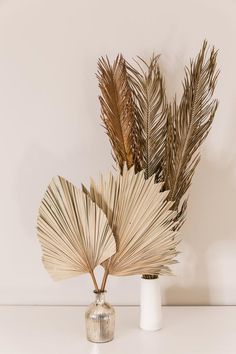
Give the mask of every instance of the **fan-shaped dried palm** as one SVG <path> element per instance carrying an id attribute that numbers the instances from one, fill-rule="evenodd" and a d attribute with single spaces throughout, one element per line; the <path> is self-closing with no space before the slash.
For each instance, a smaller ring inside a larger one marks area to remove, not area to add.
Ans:
<path id="1" fill-rule="evenodd" d="M 50 275 L 56 280 L 72 277 L 84 273 L 89 273 L 92 277 L 96 290 L 98 290 L 98 286 L 93 271 L 96 266 L 100 264 L 113 255 L 116 251 L 116 247 L 115 240 L 105 214 L 97 205 L 93 203 L 89 196 L 78 189 L 62 177 L 55 177 L 48 187 L 40 206 L 38 219 L 37 223 L 38 235 L 42 248 L 43 254 L 43 262 Z"/>
<path id="2" fill-rule="evenodd" d="M 129 168 L 135 163 L 138 164 L 139 156 L 139 152 L 137 149 L 137 140 L 138 136 L 137 131 L 138 128 L 134 118 L 134 109 L 131 90 L 128 82 L 126 65 L 125 61 L 121 55 L 118 55 L 112 66 L 107 58 L 100 58 L 98 62 L 98 73 L 99 87 L 101 91 L 101 96 L 99 97 L 101 105 L 101 117 L 103 121 L 110 141 L 113 149 L 113 156 L 118 163 L 121 171 L 125 162 Z"/>
<path id="3" fill-rule="evenodd" d="M 145 180 L 143 170 L 135 175 L 134 168 L 127 170 L 125 167 L 122 175 L 118 174 L 114 177 L 111 173 L 108 177 L 102 177 L 97 185 L 91 181 L 90 194 L 92 199 L 106 214 L 116 240 L 117 248 L 117 253 L 104 263 L 105 273 L 102 288 L 104 290 L 107 274 L 119 275 L 150 274 L 166 274 L 170 272 L 168 265 L 172 264 L 177 253 L 176 248 L 178 241 L 176 234 L 173 230 L 174 223 L 173 219 L 175 214 L 171 209 L 172 203 L 166 201 L 168 192 L 161 192 L 162 183 L 154 183 L 154 177 Z"/>
<path id="4" fill-rule="evenodd" d="M 208 58 L 207 53 L 207 42 L 204 41 L 202 49 L 195 60 L 190 60 L 190 68 L 185 68 L 185 79 L 183 85 L 183 95 L 179 107 L 175 100 L 168 116 L 166 148 L 164 175 L 165 185 L 165 189 L 170 190 L 168 199 L 174 201 L 173 209 L 178 210 L 178 216 L 183 220 L 187 203 L 186 199 L 181 206 L 181 200 L 190 186 L 195 169 L 200 159 L 199 147 L 207 136 L 209 132 L 218 104 L 217 100 L 212 99 L 218 75 L 216 64 L 217 52 L 213 47 Z"/>
<path id="5" fill-rule="evenodd" d="M 145 177 L 148 178 L 155 174 L 157 182 L 162 178 L 162 168 L 165 150 L 166 121 L 168 109 L 165 91 L 165 87 L 163 78 L 160 72 L 159 63 L 159 56 L 153 55 L 148 65 L 141 57 L 138 63 L 139 71 L 129 64 L 127 66 L 130 83 L 135 101 L 136 111 L 136 119 L 140 128 L 141 136 L 139 150 L 140 148 L 143 161 L 142 168 L 145 168 Z"/>

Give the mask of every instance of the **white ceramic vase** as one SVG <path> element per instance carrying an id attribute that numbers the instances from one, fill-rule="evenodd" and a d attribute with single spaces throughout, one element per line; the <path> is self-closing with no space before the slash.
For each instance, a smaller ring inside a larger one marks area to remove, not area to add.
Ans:
<path id="1" fill-rule="evenodd" d="M 161 302 L 160 279 L 147 279 L 141 278 L 141 285 L 140 308 L 140 328 L 147 331 L 155 331 L 161 329 L 162 325 L 162 309 Z"/>

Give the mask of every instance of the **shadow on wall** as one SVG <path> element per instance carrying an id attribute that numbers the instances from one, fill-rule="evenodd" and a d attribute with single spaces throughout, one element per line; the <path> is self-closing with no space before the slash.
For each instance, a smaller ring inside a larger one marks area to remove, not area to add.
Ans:
<path id="1" fill-rule="evenodd" d="M 164 302 L 171 305 L 180 304 L 192 305 L 213 304 L 236 304 L 236 284 L 235 277 L 232 277 L 232 269 L 236 269 L 236 244 L 235 231 L 236 227 L 235 206 L 234 198 L 236 186 L 235 182 L 236 156 L 227 162 L 222 159 L 218 163 L 202 158 L 191 189 L 187 215 L 187 221 L 182 231 L 183 244 L 182 249 L 183 253 L 180 260 L 180 264 L 176 265 L 174 271 L 177 276 L 175 279 L 167 280 L 167 287 L 163 294 Z"/>

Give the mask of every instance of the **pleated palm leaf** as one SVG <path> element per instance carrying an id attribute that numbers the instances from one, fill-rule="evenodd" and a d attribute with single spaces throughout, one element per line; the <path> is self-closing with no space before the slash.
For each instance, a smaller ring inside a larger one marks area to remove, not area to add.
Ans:
<path id="1" fill-rule="evenodd" d="M 42 247 L 43 255 L 43 262 L 50 275 L 56 280 L 72 277 L 88 272 L 91 276 L 96 290 L 99 290 L 94 274 L 94 268 L 102 263 L 116 252 L 116 245 L 114 237 L 106 216 L 102 210 L 92 201 L 88 195 L 78 189 L 72 184 L 61 177 L 55 177 L 51 182 L 40 205 L 37 223 L 38 236 Z"/>
<path id="2" fill-rule="evenodd" d="M 114 176 L 111 173 L 106 177 L 101 176 L 100 180 L 98 184 L 92 181 L 89 194 L 93 201 L 103 210 L 107 217 L 115 238 L 117 246 L 117 252 L 107 261 L 103 264 L 105 271 L 102 287 L 104 289 L 108 274 L 123 276 L 146 273 L 147 274 L 170 274 L 169 265 L 175 263 L 175 258 L 177 254 L 176 247 L 179 241 L 175 231 L 173 229 L 175 224 L 174 220 L 175 214 L 171 209 L 173 203 L 165 201 L 169 192 L 161 192 L 163 184 L 154 182 L 155 176 L 145 180 L 144 171 L 139 172 L 135 174 L 134 168 L 128 169 L 124 167 L 122 175 L 118 173 Z"/>

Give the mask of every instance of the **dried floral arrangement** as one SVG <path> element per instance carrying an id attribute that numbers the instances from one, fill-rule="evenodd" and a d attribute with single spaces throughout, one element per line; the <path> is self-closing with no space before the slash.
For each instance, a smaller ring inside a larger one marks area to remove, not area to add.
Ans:
<path id="1" fill-rule="evenodd" d="M 149 274 L 166 274 L 170 272 L 169 265 L 173 263 L 177 254 L 176 247 L 179 242 L 175 228 L 177 224 L 174 211 L 172 210 L 173 202 L 167 200 L 168 192 L 163 192 L 163 183 L 154 183 L 155 176 L 145 179 L 143 171 L 135 173 L 134 167 L 128 169 L 124 167 L 121 174 L 102 176 L 97 184 L 92 180 L 89 191 L 83 186 L 80 190 L 62 177 L 55 177 L 49 185 L 40 206 L 37 224 L 38 236 L 43 250 L 43 262 L 50 275 L 56 280 L 64 279 L 86 273 L 90 273 L 96 292 L 104 292 L 107 279 L 109 274 L 118 276 L 140 274 L 144 271 Z M 99 286 L 93 271 L 98 265 L 102 265 L 104 269 L 104 274 L 101 286 Z"/>
<path id="2" fill-rule="evenodd" d="M 109 275 L 122 276 L 142 274 L 143 280 L 146 284 L 151 282 L 143 279 L 155 279 L 160 275 L 171 274 L 169 266 L 176 262 L 179 231 L 186 218 L 187 202 L 186 194 L 191 184 L 194 173 L 200 159 L 199 148 L 209 132 L 219 103 L 213 97 L 219 71 L 216 64 L 217 52 L 213 47 L 210 51 L 205 40 L 197 57 L 185 69 L 182 96 L 179 103 L 175 98 L 171 103 L 167 100 L 164 80 L 159 67 L 159 56 L 153 55 L 148 63 L 139 57 L 133 67 L 119 54 L 112 65 L 107 57 L 98 60 L 98 78 L 100 90 L 101 117 L 112 147 L 112 153 L 117 165 L 116 174 L 102 175 L 97 183 L 92 180 L 88 189 L 83 184 L 80 190 L 62 177 L 55 177 L 49 185 L 40 205 L 37 223 L 37 230 L 43 253 L 43 264 L 53 279 L 58 280 L 89 273 L 92 279 L 96 294 L 96 300 L 85 313 L 87 338 L 94 342 L 104 342 L 112 340 L 114 335 L 114 311 L 110 305 L 104 302 L 103 297 Z M 145 309 L 141 301 L 141 328 L 151 330 L 160 328 L 159 322 L 155 318 L 145 323 Z M 93 270 L 100 265 L 104 268 L 102 281 L 99 285 Z"/>
<path id="3" fill-rule="evenodd" d="M 190 61 L 190 65 L 185 68 L 185 74 L 182 97 L 178 103 L 175 97 L 172 103 L 167 100 L 164 80 L 159 67 L 159 55 L 153 55 L 148 63 L 139 57 L 133 67 L 119 54 L 112 65 L 107 57 L 98 60 L 98 78 L 100 91 L 101 117 L 112 147 L 112 154 L 119 167 L 122 175 L 124 163 L 129 168 L 133 166 L 136 172 L 144 170 L 146 180 L 154 176 L 156 183 L 163 182 L 162 191 L 168 190 L 167 200 L 173 202 L 171 209 L 176 212 L 175 221 L 175 230 L 180 229 L 186 218 L 187 199 L 186 194 L 191 184 L 194 173 L 200 159 L 199 148 L 209 132 L 218 106 L 218 101 L 213 96 L 219 72 L 217 68 L 217 52 L 214 47 L 209 51 L 207 42 L 205 41 L 196 59 Z M 142 273 L 144 278 L 156 278 L 160 273 L 160 267 L 147 272 L 143 267 Z"/>
<path id="4" fill-rule="evenodd" d="M 125 275 L 142 274 L 147 278 L 154 278 L 161 274 L 170 274 L 169 265 L 175 262 L 178 241 L 177 232 L 185 221 L 187 204 L 186 192 L 189 188 L 197 165 L 200 159 L 199 147 L 207 136 L 214 118 L 218 103 L 213 97 L 219 71 L 216 66 L 217 52 L 214 47 L 209 51 L 206 40 L 195 60 L 190 60 L 190 66 L 185 68 L 185 78 L 183 84 L 183 93 L 179 104 L 175 98 L 170 104 L 166 96 L 164 80 L 159 67 L 159 56 L 153 55 L 148 63 L 139 57 L 136 63 L 136 67 L 132 66 L 119 54 L 112 65 L 107 57 L 98 60 L 98 76 L 100 91 L 101 117 L 111 143 L 114 159 L 119 167 L 116 175 L 101 176 L 98 184 L 92 181 L 88 191 L 84 185 L 80 190 L 61 177 L 54 178 L 48 187 L 40 206 L 37 227 L 42 248 L 45 267 L 54 279 L 61 279 L 78 275 L 86 272 L 91 275 L 96 291 L 104 291 L 108 275 Z M 100 287 L 94 275 L 94 268 L 99 265 L 104 266 L 104 277 Z"/>

